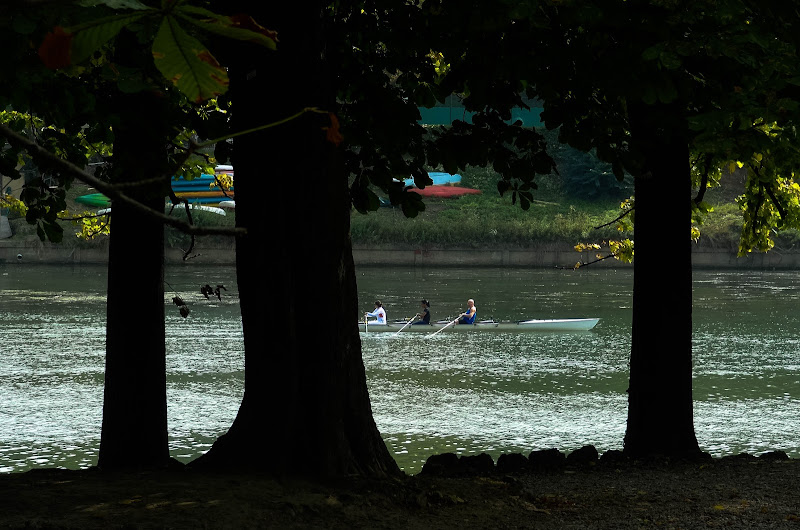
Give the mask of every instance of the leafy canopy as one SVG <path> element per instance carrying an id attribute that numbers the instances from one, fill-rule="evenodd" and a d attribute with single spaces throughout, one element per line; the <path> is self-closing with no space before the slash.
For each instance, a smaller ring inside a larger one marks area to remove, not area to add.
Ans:
<path id="1" fill-rule="evenodd" d="M 154 25 L 158 28 L 152 41 L 152 54 L 156 66 L 163 76 L 193 103 L 200 103 L 224 93 L 228 85 L 227 72 L 206 47 L 190 33 L 190 29 L 198 30 L 204 34 L 211 34 L 233 39 L 252 42 L 271 50 L 276 49 L 277 34 L 258 25 L 250 18 L 244 15 L 233 17 L 223 16 L 201 7 L 188 4 L 186 0 L 162 0 L 160 7 L 149 7 L 140 2 L 121 2 L 117 0 L 93 2 L 120 10 L 111 15 L 89 20 L 66 28 L 58 26 L 46 36 L 39 49 L 39 54 L 46 66 L 56 69 L 64 68 L 84 62 L 125 29 L 138 25 Z"/>
<path id="2" fill-rule="evenodd" d="M 0 18 L 0 41 L 8 52 L 0 61 L 0 65 L 17 74 L 12 82 L 0 87 L 0 104 L 15 110 L 0 114 L 0 121 L 14 133 L 33 140 L 58 158 L 82 169 L 90 161 L 113 163 L 99 166 L 95 176 L 108 182 L 113 166 L 114 131 L 122 118 L 121 95 L 147 93 L 166 103 L 166 112 L 156 112 L 150 118 L 155 127 L 159 119 L 174 131 L 163 154 L 174 171 L 162 176 L 166 184 L 172 174 L 197 175 L 213 171 L 214 160 L 206 155 L 196 157 L 195 138 L 224 138 L 227 133 L 226 102 L 209 99 L 226 92 L 228 75 L 199 39 L 211 36 L 251 42 L 268 52 L 276 48 L 277 34 L 260 26 L 246 15 L 227 17 L 182 0 L 154 3 L 129 0 L 86 0 L 53 6 L 20 8 L 12 17 Z M 89 215 L 64 212 L 64 196 L 75 175 L 52 158 L 32 160 L 22 146 L 12 138 L 9 148 L 0 153 L 1 172 L 15 180 L 27 173 L 47 174 L 52 179 L 47 186 L 41 178 L 27 179 L 22 195 L 27 221 L 34 223 L 41 238 L 59 242 L 64 233 L 57 220 L 64 217 L 73 218 L 83 226 L 83 233 L 98 233 L 99 227 Z M 31 42 L 42 42 L 38 49 L 30 47 Z"/>

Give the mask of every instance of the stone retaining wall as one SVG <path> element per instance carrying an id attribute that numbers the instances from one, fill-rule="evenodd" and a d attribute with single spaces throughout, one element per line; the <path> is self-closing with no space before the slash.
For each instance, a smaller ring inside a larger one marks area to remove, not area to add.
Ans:
<path id="1" fill-rule="evenodd" d="M 104 264 L 108 262 L 108 246 L 80 248 L 78 247 L 68 248 L 62 246 L 42 243 L 38 241 L 18 243 L 12 240 L 0 240 L 0 263 L 81 264 Z M 223 265 L 235 265 L 235 251 L 231 249 L 207 249 L 197 248 L 192 253 L 192 258 L 183 262 L 184 251 L 177 249 L 166 249 L 165 259 L 167 263 L 180 263 L 204 265 L 214 264 Z"/>
<path id="2" fill-rule="evenodd" d="M 471 266 L 537 268 L 572 267 L 578 262 L 586 263 L 595 260 L 595 253 L 578 253 L 570 246 L 544 245 L 538 248 L 493 250 L 481 249 L 382 249 L 357 247 L 353 249 L 354 259 L 357 265 L 370 266 L 396 265 L 413 267 L 452 266 Z M 738 259 L 735 252 L 723 250 L 695 248 L 692 253 L 693 268 L 722 269 L 751 269 L 755 270 L 800 269 L 800 252 L 791 252 L 773 251 L 766 253 L 751 254 Z M 594 267 L 624 268 L 633 266 L 613 259 L 608 259 L 590 265 Z M 669 251 L 665 249 L 664 256 L 665 267 L 669 267 Z"/>
<path id="3" fill-rule="evenodd" d="M 593 253 L 577 253 L 569 245 L 543 245 L 537 248 L 523 249 L 412 249 L 355 247 L 353 251 L 356 266 L 455 267 L 461 266 L 538 268 L 573 267 L 578 261 L 587 262 L 595 259 Z M 108 247 L 92 248 L 68 248 L 36 242 L 21 243 L 8 239 L 0 241 L 0 263 L 62 263 L 77 264 L 106 263 L 108 259 Z M 693 267 L 698 268 L 743 269 L 763 270 L 800 269 L 800 252 L 773 251 L 763 254 L 759 253 L 740 258 L 730 251 L 696 248 L 693 253 Z M 207 249 L 197 248 L 192 259 L 183 262 L 183 252 L 179 249 L 168 249 L 166 255 L 167 263 L 183 263 L 191 265 L 235 265 L 235 252 L 231 249 Z M 632 266 L 612 259 L 592 264 L 592 267 L 608 267 L 619 268 Z M 665 249 L 664 258 L 665 267 L 669 267 L 669 251 Z"/>

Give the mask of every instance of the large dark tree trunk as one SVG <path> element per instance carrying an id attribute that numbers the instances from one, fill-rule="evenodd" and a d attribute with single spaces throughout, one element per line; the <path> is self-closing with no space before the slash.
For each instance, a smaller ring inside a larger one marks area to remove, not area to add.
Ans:
<path id="1" fill-rule="evenodd" d="M 98 466 L 103 469 L 130 469 L 160 467 L 168 464 L 164 305 L 164 229 L 160 221 L 143 216 L 123 203 L 114 202 L 112 210 L 113 221 L 108 270 L 106 361 L 102 430 Z M 165 130 L 158 130 L 161 120 L 150 120 L 149 116 L 159 116 L 158 98 L 140 94 L 120 98 L 121 122 L 114 127 L 115 142 L 113 162 L 115 183 L 131 184 L 147 180 L 164 173 Z M 165 185 L 151 183 L 125 187 L 125 193 L 156 210 L 164 210 Z"/>
<path id="2" fill-rule="evenodd" d="M 247 228 L 248 234 L 237 241 L 237 269 L 245 347 L 245 394 L 235 423 L 195 465 L 256 468 L 275 473 L 319 477 L 355 474 L 378 476 L 400 473 L 373 421 L 356 321 L 358 317 L 357 293 L 349 232 L 350 205 L 347 178 L 336 162 L 336 149 L 321 127 L 331 124 L 326 114 L 312 114 L 259 133 L 236 138 L 233 159 L 236 172 L 237 225 Z M 278 31 L 280 41 L 277 53 L 250 49 L 229 60 L 234 130 L 243 130 L 279 120 L 310 106 L 328 110 L 334 101 L 326 88 L 320 2 L 249 4 L 246 11 L 264 26 Z"/>
<path id="3" fill-rule="evenodd" d="M 640 106 L 631 107 L 631 125 L 634 144 L 645 156 L 645 169 L 635 180 L 635 246 L 632 343 L 630 368 L 629 407 L 624 452 L 634 457 L 655 454 L 674 456 L 699 454 L 699 450 L 693 427 L 692 377 L 692 281 L 690 227 L 690 172 L 686 122 L 680 119 L 681 111 L 668 105 Z"/>

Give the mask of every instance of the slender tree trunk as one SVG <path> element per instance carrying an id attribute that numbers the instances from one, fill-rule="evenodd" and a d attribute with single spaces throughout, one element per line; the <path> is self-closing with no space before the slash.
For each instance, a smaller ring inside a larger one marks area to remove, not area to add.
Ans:
<path id="1" fill-rule="evenodd" d="M 247 228 L 248 234 L 237 241 L 237 269 L 245 347 L 245 395 L 234 424 L 195 465 L 256 468 L 273 473 L 323 477 L 357 474 L 380 476 L 400 473 L 373 421 L 357 327 L 358 309 L 355 276 L 349 232 L 350 205 L 347 178 L 336 161 L 336 149 L 322 128 L 331 124 L 327 114 L 311 114 L 259 133 L 236 138 L 233 157 L 236 173 L 237 225 Z M 318 1 L 292 4 L 251 4 L 247 10 L 262 26 L 279 31 L 279 51 L 270 53 L 254 50 L 236 55 L 230 69 L 234 130 L 243 130 L 282 119 L 310 106 L 330 109 L 333 101 L 326 87 L 321 20 L 322 6 Z"/>
<path id="2" fill-rule="evenodd" d="M 640 105 L 631 109 L 632 135 L 636 146 L 643 150 L 646 160 L 644 173 L 635 178 L 635 243 L 632 348 L 631 352 L 628 419 L 623 451 L 632 456 L 654 454 L 690 456 L 700 453 L 693 427 L 692 376 L 692 277 L 690 227 L 690 176 L 688 142 L 685 135 L 686 123 L 680 119 L 680 110 L 664 105 L 645 107 Z"/>
<path id="3" fill-rule="evenodd" d="M 133 469 L 165 466 L 168 462 L 164 304 L 164 228 L 159 221 L 138 214 L 123 203 L 114 203 L 112 208 L 113 228 L 111 236 L 108 272 L 106 362 L 102 431 L 98 465 L 102 469 Z M 117 183 L 136 183 L 162 174 L 165 131 L 153 130 L 159 121 L 147 117 L 159 112 L 157 99 L 140 94 L 119 98 L 123 119 L 114 129 L 114 178 Z M 127 194 L 154 209 L 163 210 L 165 193 L 164 184 L 142 184 L 125 189 Z"/>

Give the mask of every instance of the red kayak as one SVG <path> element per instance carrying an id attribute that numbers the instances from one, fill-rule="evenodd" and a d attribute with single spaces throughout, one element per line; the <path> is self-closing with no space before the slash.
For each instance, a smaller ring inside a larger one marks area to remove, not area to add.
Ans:
<path id="1" fill-rule="evenodd" d="M 427 197 L 437 197 L 441 198 L 456 197 L 469 194 L 480 194 L 481 190 L 448 185 L 432 185 L 422 189 L 415 188 L 407 190 Z"/>

